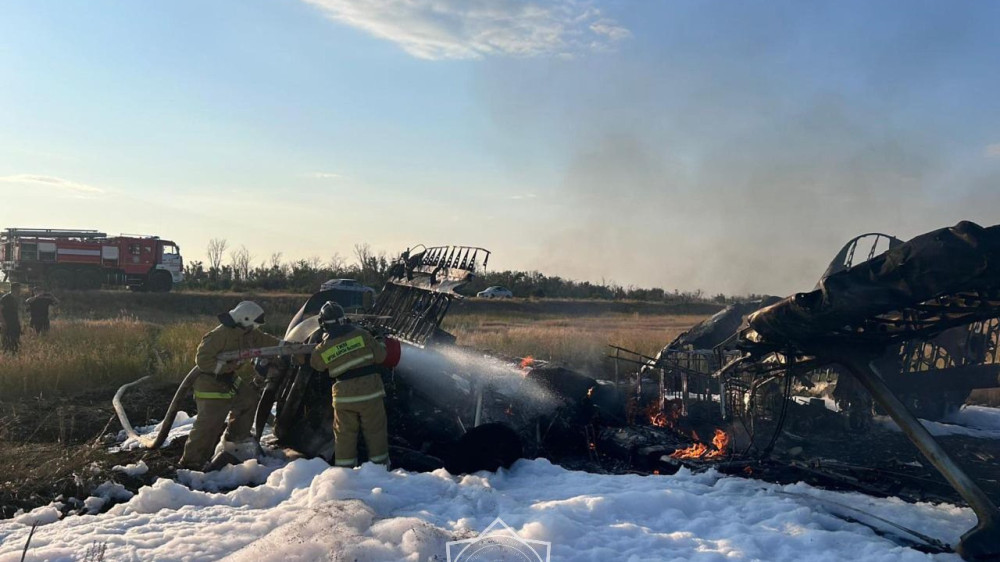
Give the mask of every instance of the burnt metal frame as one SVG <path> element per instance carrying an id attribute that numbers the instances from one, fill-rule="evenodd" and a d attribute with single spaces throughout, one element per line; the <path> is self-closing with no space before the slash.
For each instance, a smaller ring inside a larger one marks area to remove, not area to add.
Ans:
<path id="1" fill-rule="evenodd" d="M 453 291 L 469 282 L 481 268 L 485 268 L 491 252 L 482 248 L 466 246 L 437 246 L 433 247 L 417 246 L 406 251 L 394 262 L 390 272 L 390 278 L 371 309 L 372 317 L 364 322 L 365 326 L 388 332 L 397 339 L 418 347 L 423 347 L 435 333 L 449 309 L 453 299 L 462 297 Z"/>
<path id="2" fill-rule="evenodd" d="M 873 358 L 863 358 L 857 353 L 849 352 L 838 346 L 823 354 L 848 370 L 866 389 L 877 403 L 886 411 L 923 455 L 944 477 L 976 513 L 978 524 L 963 535 L 955 550 L 964 558 L 973 560 L 1000 557 L 1000 512 L 981 488 L 961 468 L 947 453 L 929 432 L 895 395 L 884 381 L 873 364 Z"/>
<path id="3" fill-rule="evenodd" d="M 942 296 L 908 308 L 889 312 L 866 319 L 856 327 L 846 326 L 824 335 L 783 343 L 782 349 L 773 343 L 755 342 L 749 328 L 740 332 L 741 346 L 758 360 L 774 352 L 813 358 L 821 364 L 840 364 L 865 387 L 875 401 L 885 410 L 922 454 L 945 478 L 975 512 L 978 524 L 963 535 L 955 550 L 968 561 L 1000 558 L 1000 511 L 983 491 L 946 452 L 930 433 L 894 394 L 872 363 L 888 348 L 914 339 L 929 338 L 949 328 L 994 320 L 1000 316 L 1000 300 L 995 293 L 969 292 Z"/>

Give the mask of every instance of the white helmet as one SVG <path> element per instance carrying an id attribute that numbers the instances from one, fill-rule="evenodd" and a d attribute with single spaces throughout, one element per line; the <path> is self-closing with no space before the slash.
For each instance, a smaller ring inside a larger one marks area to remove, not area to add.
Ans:
<path id="1" fill-rule="evenodd" d="M 256 303 L 252 301 L 242 301 L 231 310 L 228 314 L 234 323 L 239 326 L 250 329 L 260 327 L 264 322 L 264 310 Z"/>

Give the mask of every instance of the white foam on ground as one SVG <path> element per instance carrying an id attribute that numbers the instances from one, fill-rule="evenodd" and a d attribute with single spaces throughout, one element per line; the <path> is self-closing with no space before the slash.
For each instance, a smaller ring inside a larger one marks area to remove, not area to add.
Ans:
<path id="1" fill-rule="evenodd" d="M 940 422 L 920 419 L 921 424 L 934 436 L 948 436 L 957 435 L 983 439 L 1000 439 L 1000 408 L 966 405 L 956 412 L 947 416 Z M 876 416 L 875 420 L 884 427 L 896 431 L 901 431 L 896 423 L 887 416 Z"/>
<path id="2" fill-rule="evenodd" d="M 993 430 L 1000 431 L 1000 408 L 970 405 L 966 405 L 956 412 L 946 417 L 944 421 L 968 426 L 985 430 Z"/>
<path id="3" fill-rule="evenodd" d="M 167 446 L 175 439 L 180 436 L 189 434 L 194 423 L 196 416 L 189 416 L 185 411 L 178 411 L 175 419 L 168 434 L 163 446 Z M 124 430 L 121 430 L 118 435 L 119 445 L 111 449 L 111 452 L 140 449 L 142 446 L 139 440 L 127 436 Z M 155 436 L 159 431 L 162 421 L 154 425 L 142 426 L 134 428 L 137 434 L 141 436 Z"/>
<path id="4" fill-rule="evenodd" d="M 140 476 L 147 473 L 149 469 L 144 460 L 140 460 L 136 463 L 125 465 L 116 465 L 111 469 L 114 471 L 118 471 L 130 476 Z"/>
<path id="5" fill-rule="evenodd" d="M 390 472 L 370 463 L 358 469 L 332 468 L 320 459 L 300 460 L 270 471 L 263 484 L 222 493 L 194 490 L 165 478 L 143 488 L 130 500 L 96 516 L 70 516 L 37 528 L 27 560 L 80 560 L 91 544 L 107 544 L 105 560 L 357 560 L 361 561 L 445 559 L 445 542 L 473 537 L 499 516 L 524 538 L 552 542 L 552 560 L 773 560 L 958 561 L 955 555 L 930 556 L 899 546 L 864 527 L 829 515 L 819 502 L 783 492 L 826 498 L 870 512 L 949 543 L 955 540 L 976 521 L 971 510 L 950 505 L 909 504 L 897 499 L 877 499 L 854 493 L 832 493 L 801 484 L 785 486 L 709 473 L 694 474 L 684 469 L 672 476 L 603 475 L 565 470 L 544 460 L 521 460 L 509 471 L 454 477 L 442 469 L 431 473 Z M 18 561 L 29 530 L 26 520 L 0 521 L 0 562 Z M 250 460 L 244 469 L 235 466 L 226 478 L 236 481 L 235 473 L 260 474 Z"/>

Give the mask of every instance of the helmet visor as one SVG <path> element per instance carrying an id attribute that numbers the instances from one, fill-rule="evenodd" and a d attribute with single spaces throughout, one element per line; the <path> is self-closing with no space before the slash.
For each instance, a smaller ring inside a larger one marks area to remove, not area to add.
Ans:
<path id="1" fill-rule="evenodd" d="M 264 313 L 262 313 L 257 317 L 253 321 L 256 326 L 264 325 L 265 321 L 265 317 Z"/>

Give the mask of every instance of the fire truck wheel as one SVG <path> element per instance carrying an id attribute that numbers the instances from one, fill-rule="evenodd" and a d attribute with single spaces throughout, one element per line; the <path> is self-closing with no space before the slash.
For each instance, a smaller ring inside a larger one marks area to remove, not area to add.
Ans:
<path id="1" fill-rule="evenodd" d="M 147 282 L 148 289 L 153 292 L 169 292 L 173 286 L 171 274 L 165 271 L 159 270 L 151 273 Z"/>

